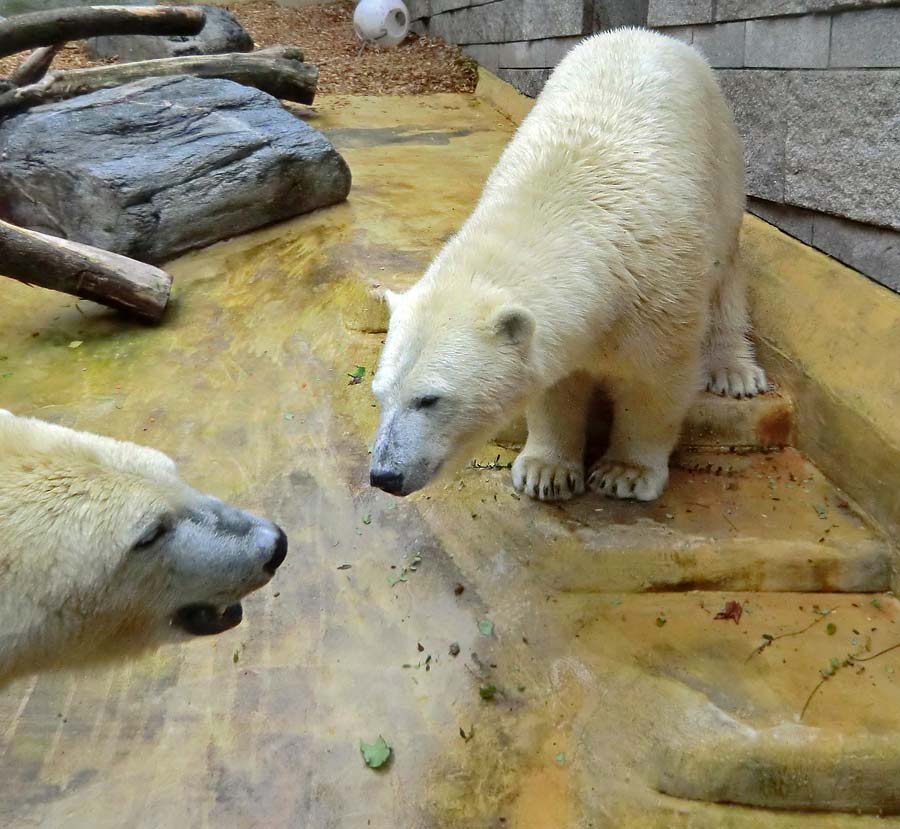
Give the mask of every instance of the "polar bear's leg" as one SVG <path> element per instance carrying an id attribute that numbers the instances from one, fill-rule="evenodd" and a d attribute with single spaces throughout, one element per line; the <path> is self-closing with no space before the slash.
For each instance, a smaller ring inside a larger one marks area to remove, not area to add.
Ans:
<path id="1" fill-rule="evenodd" d="M 734 254 L 723 265 L 724 271 L 712 299 L 710 322 L 705 348 L 705 355 L 707 370 L 706 388 L 719 395 L 737 397 L 749 397 L 766 391 L 768 386 L 765 372 L 756 362 L 751 344 L 747 336 L 750 326 L 744 283 Z"/>
<path id="2" fill-rule="evenodd" d="M 668 480 L 668 460 L 678 438 L 683 419 L 699 388 L 700 363 L 696 357 L 685 365 L 668 365 L 651 376 L 636 374 L 613 384 L 609 390 L 614 402 L 613 424 L 610 445 L 605 455 L 589 472 L 588 487 L 610 497 L 648 501 L 658 498 L 663 491 Z"/>
<path id="3" fill-rule="evenodd" d="M 512 478 L 515 489 L 541 501 L 563 500 L 584 492 L 584 468 L 583 459 L 587 411 L 593 387 L 593 380 L 585 374 L 575 373 L 564 379 L 538 397 L 527 409 L 528 438 L 525 446 L 513 464 Z"/>

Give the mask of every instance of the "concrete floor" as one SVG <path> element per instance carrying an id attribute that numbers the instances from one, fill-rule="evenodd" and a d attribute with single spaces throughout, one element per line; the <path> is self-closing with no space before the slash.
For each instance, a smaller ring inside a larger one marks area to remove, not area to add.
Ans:
<path id="1" fill-rule="evenodd" d="M 367 450 L 377 418 L 368 380 L 380 347 L 383 316 L 371 291 L 414 281 L 440 244 L 461 223 L 513 128 L 499 113 L 474 98 L 448 95 L 414 99 L 322 99 L 312 122 L 327 130 L 354 170 L 354 188 L 346 204 L 175 261 L 176 299 L 164 326 L 147 329 L 65 296 L 0 282 L 0 404 L 14 411 L 157 446 L 177 459 L 188 482 L 281 522 L 291 537 L 290 556 L 271 586 L 245 601 L 245 622 L 232 632 L 107 669 L 21 680 L 0 694 L 0 822 L 3 826 L 150 827 L 516 827 L 863 827 L 895 823 L 855 811 L 900 810 L 898 743 L 900 650 L 836 671 L 799 715 L 830 659 L 874 654 L 900 640 L 900 606 L 891 596 L 849 592 L 815 595 L 797 590 L 886 590 L 890 557 L 888 543 L 844 496 L 792 449 L 762 455 L 683 452 L 664 500 L 652 505 L 619 504 L 591 496 L 564 506 L 542 506 L 513 496 L 506 469 L 463 469 L 453 481 L 401 502 L 367 487 Z M 357 744 L 380 734 L 394 746 L 393 762 L 379 773 L 364 767 Z M 745 603 L 740 624 L 714 618 L 728 599 Z M 511 461 L 511 451 L 489 446 L 479 461 Z M 363 384 L 349 386 L 347 373 L 360 364 L 368 369 Z M 752 655 L 764 639 L 811 626 Z M 478 631 L 485 618 L 495 625 L 491 636 Z M 497 688 L 493 700 L 480 699 L 485 686 Z"/>

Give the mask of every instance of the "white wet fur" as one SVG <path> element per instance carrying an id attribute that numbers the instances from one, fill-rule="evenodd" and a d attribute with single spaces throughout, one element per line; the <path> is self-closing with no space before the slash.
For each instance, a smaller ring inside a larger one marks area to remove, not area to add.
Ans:
<path id="1" fill-rule="evenodd" d="M 419 489 L 524 405 L 530 434 L 511 471 L 515 488 L 541 500 L 566 499 L 590 487 L 612 497 L 650 500 L 659 497 L 668 480 L 668 460 L 687 409 L 701 388 L 738 397 L 762 393 L 768 384 L 748 341 L 749 320 L 737 240 L 745 203 L 742 147 L 728 107 L 707 64 L 693 48 L 654 32 L 625 29 L 589 37 L 561 62 L 494 169 L 469 220 L 443 248 L 419 282 L 405 294 L 388 294 L 392 320 L 373 387 L 382 407 L 373 455 L 373 472 L 403 475 L 403 494 Z M 595 381 L 602 383 L 614 401 L 614 424 L 607 454 L 586 474 L 582 463 L 589 396 Z"/>

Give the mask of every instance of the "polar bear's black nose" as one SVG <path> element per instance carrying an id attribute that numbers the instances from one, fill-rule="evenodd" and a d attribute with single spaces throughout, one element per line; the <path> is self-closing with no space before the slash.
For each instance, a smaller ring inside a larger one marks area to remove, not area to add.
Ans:
<path id="1" fill-rule="evenodd" d="M 373 470 L 370 473 L 370 482 L 372 486 L 380 489 L 390 494 L 397 495 L 402 494 L 403 486 L 403 474 L 384 470 Z"/>
<path id="2" fill-rule="evenodd" d="M 264 566 L 264 570 L 270 574 L 274 574 L 278 567 L 282 564 L 286 557 L 288 546 L 288 540 L 286 535 L 280 527 L 277 527 L 278 536 L 277 536 L 274 553 Z"/>

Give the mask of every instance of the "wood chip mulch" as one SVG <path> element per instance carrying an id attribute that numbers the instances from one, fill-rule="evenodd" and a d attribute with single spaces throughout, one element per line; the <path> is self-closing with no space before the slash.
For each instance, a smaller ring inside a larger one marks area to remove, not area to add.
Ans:
<path id="1" fill-rule="evenodd" d="M 249 0 L 228 6 L 253 38 L 258 48 L 279 44 L 302 47 L 306 61 L 319 66 L 318 92 L 325 94 L 354 94 L 391 95 L 473 91 L 477 80 L 477 65 L 454 47 L 439 40 L 410 34 L 405 42 L 392 49 L 366 49 L 361 52 L 352 24 L 354 3 L 350 0 L 298 9 L 282 8 L 271 0 Z M 53 69 L 81 68 L 112 62 L 93 60 L 80 42 L 67 45 L 54 60 Z M 18 55 L 0 60 L 0 77 L 8 76 L 25 56 Z M 166 0 L 169 4 L 178 5 L 172 0 Z"/>

